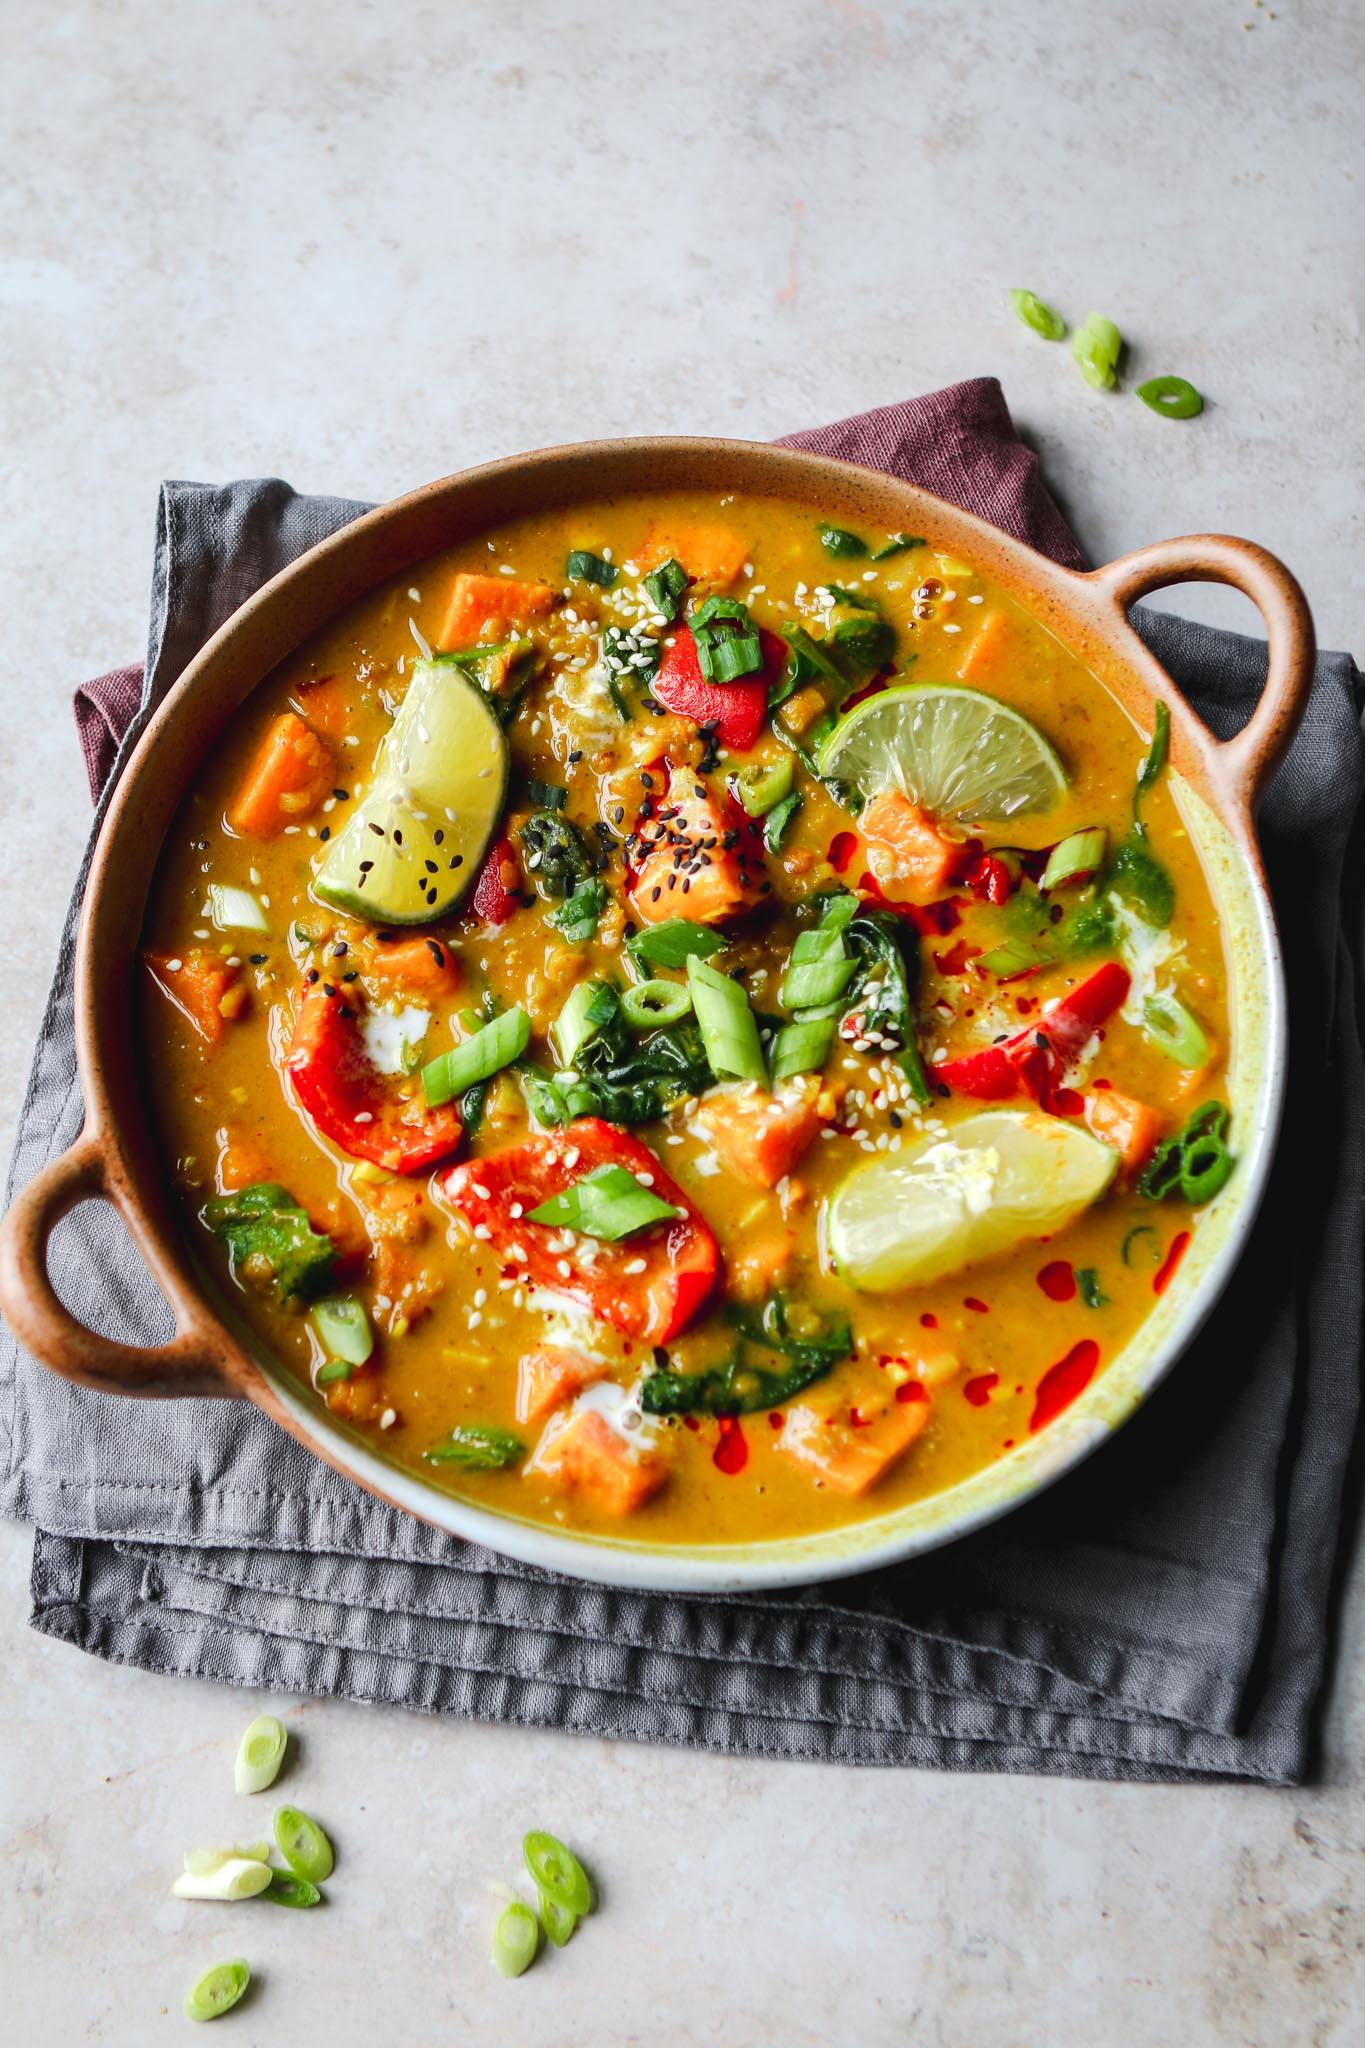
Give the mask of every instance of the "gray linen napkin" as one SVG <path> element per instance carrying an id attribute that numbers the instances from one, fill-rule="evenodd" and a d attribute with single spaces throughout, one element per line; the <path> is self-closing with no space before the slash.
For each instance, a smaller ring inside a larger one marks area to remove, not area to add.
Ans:
<path id="1" fill-rule="evenodd" d="M 1229 1775 L 1289 1783 L 1305 1774 L 1326 1654 L 1343 1485 L 1359 1404 L 1365 1087 L 1341 917 L 1342 859 L 1362 786 L 1356 671 L 1346 655 L 1323 655 L 1306 723 L 1264 809 L 1265 843 L 1289 958 L 1294 1050 L 1285 1138 L 1265 1208 L 1238 1276 L 1190 1354 L 1141 1415 L 1078 1472 L 991 1530 L 909 1566 L 787 1596 L 659 1598 L 562 1581 L 455 1542 L 360 1493 L 243 1404 L 122 1402 L 71 1388 L 5 1342 L 0 1349 L 0 1508 L 35 1523 L 32 1625 L 112 1660 L 233 1683 L 772 1756 L 1149 1779 Z M 157 539 L 153 619 L 143 698 L 120 758 L 192 653 L 264 577 L 362 509 L 342 500 L 300 498 L 279 482 L 164 486 Z M 165 1336 L 169 1320 L 117 1221 L 89 1203 L 64 1222 L 51 1262 L 60 1292 L 78 1314 L 136 1342 Z M 1244 719 L 1265 674 L 1262 644 L 1146 613 L 1140 630 L 1204 717 L 1227 733 Z M 68 925 L 21 1124 L 10 1184 L 20 1186 L 78 1132 Z"/>

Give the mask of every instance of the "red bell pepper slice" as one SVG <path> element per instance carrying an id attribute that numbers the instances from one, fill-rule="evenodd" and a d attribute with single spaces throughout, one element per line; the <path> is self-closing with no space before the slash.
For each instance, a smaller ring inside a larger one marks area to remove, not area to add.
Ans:
<path id="1" fill-rule="evenodd" d="M 365 1159 L 396 1173 L 415 1174 L 428 1170 L 455 1150 L 462 1138 L 462 1124 L 455 1104 L 428 1109 L 419 1094 L 408 1102 L 393 1091 L 368 1056 L 357 1025 L 355 1003 L 350 992 L 318 981 L 306 986 L 299 1001 L 291 1044 L 284 1064 L 296 1096 L 319 1132 L 351 1157 Z"/>
<path id="2" fill-rule="evenodd" d="M 655 1154 L 637 1138 L 598 1118 L 584 1118 L 559 1131 L 534 1136 L 501 1152 L 458 1164 L 443 1177 L 443 1191 L 454 1209 L 513 1271 L 529 1275 L 531 1283 L 567 1295 L 626 1335 L 653 1344 L 667 1342 L 691 1320 L 715 1288 L 720 1265 L 717 1241 L 699 1211 L 665 1171 Z M 613 1244 L 581 1235 L 567 1248 L 559 1228 L 529 1221 L 527 1212 L 604 1164 L 617 1164 L 650 1184 L 654 1193 L 683 1212 L 678 1217 Z"/>
<path id="3" fill-rule="evenodd" d="M 1047 1105 L 1070 1062 L 1081 1053 L 1095 1032 L 1126 1001 L 1131 981 L 1126 968 L 1110 961 L 1040 1016 L 1037 1023 L 999 1044 L 960 1058 L 933 1065 L 929 1071 L 933 1082 L 978 1099 L 1000 1101 L 1024 1093 Z"/>
<path id="4" fill-rule="evenodd" d="M 764 666 L 760 671 L 725 684 L 709 683 L 701 673 L 694 636 L 686 625 L 679 625 L 672 646 L 666 649 L 649 691 L 655 701 L 699 726 L 714 723 L 718 744 L 732 751 L 746 751 L 755 744 L 764 726 L 770 686 L 780 678 L 789 653 L 786 643 L 765 629 L 758 629 Z"/>
<path id="5" fill-rule="evenodd" d="M 515 886 L 509 885 L 508 877 L 520 878 L 520 871 L 515 849 L 510 839 L 505 835 L 495 840 L 488 850 L 476 881 L 471 899 L 473 915 L 493 930 L 504 926 L 520 904 L 521 898 Z"/>

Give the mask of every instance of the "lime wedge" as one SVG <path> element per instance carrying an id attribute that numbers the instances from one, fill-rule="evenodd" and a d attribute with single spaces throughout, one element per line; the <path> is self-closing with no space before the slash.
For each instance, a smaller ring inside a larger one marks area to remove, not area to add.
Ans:
<path id="1" fill-rule="evenodd" d="M 1066 775 L 1052 746 L 1026 717 L 983 692 L 960 686 L 927 684 L 894 686 L 862 702 L 844 718 L 826 740 L 819 758 L 820 773 L 857 788 L 867 798 L 895 788 L 936 816 L 969 824 L 1049 810 L 1066 793 Z"/>
<path id="2" fill-rule="evenodd" d="M 826 1205 L 824 1239 L 841 1278 L 862 1291 L 885 1292 L 928 1283 L 1029 1239 L 1055 1234 L 1106 1192 L 1118 1167 L 1118 1154 L 1079 1122 L 1034 1111 L 993 1110 L 973 1114 L 952 1125 L 946 1138 L 926 1139 L 898 1154 L 879 1155 L 852 1170 Z"/>
<path id="3" fill-rule="evenodd" d="M 501 728 L 483 693 L 455 665 L 437 660 L 416 662 L 405 697 L 377 754 L 372 781 L 313 879 L 313 894 L 330 906 L 377 923 L 420 924 L 448 914 L 472 884 L 503 807 L 508 775 L 507 745 Z"/>

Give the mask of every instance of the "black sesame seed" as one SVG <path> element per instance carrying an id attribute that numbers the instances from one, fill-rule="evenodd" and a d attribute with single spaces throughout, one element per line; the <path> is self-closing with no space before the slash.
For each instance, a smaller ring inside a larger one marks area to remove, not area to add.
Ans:
<path id="1" fill-rule="evenodd" d="M 330 828 L 324 825 L 320 830 L 319 834 L 320 840 L 327 841 L 330 837 Z"/>
<path id="2" fill-rule="evenodd" d="M 255 953 L 249 956 L 250 964 L 257 965 L 265 963 L 268 956 L 263 953 Z"/>
<path id="3" fill-rule="evenodd" d="M 335 800 L 343 802 L 349 800 L 349 792 L 343 788 L 337 787 L 331 792 Z"/>

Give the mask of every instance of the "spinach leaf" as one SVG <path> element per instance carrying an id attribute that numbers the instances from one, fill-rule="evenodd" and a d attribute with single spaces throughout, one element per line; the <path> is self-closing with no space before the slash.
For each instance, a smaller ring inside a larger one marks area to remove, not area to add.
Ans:
<path id="1" fill-rule="evenodd" d="M 552 897 L 568 897 L 593 873 L 594 862 L 581 835 L 572 823 L 554 810 L 540 810 L 530 815 L 519 831 L 526 870 L 533 875 L 542 893 Z"/>
<path id="2" fill-rule="evenodd" d="M 327 1289 L 332 1273 L 336 1254 L 330 1238 L 313 1230 L 307 1214 L 283 1186 L 273 1183 L 262 1183 L 209 1199 L 200 1214 L 208 1228 L 228 1243 L 233 1276 L 250 1284 L 262 1283 L 280 1301 L 312 1299 Z"/>
<path id="3" fill-rule="evenodd" d="M 778 1408 L 828 1373 L 852 1352 L 852 1334 L 848 1323 L 829 1323 L 808 1313 L 810 1332 L 795 1336 L 790 1327 L 790 1313 L 785 1296 L 775 1292 L 758 1311 L 734 1304 L 727 1311 L 727 1319 L 740 1335 L 732 1353 L 722 1365 L 692 1373 L 663 1368 L 646 1375 L 641 1386 L 641 1406 L 654 1416 L 702 1413 L 719 1416 L 739 1415 Z M 786 1361 L 778 1367 L 752 1363 L 746 1354 L 749 1345 L 758 1345 Z"/>

